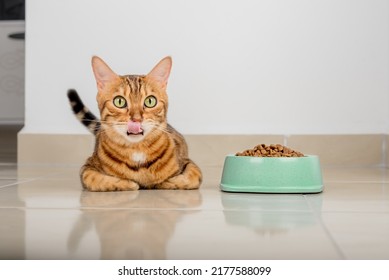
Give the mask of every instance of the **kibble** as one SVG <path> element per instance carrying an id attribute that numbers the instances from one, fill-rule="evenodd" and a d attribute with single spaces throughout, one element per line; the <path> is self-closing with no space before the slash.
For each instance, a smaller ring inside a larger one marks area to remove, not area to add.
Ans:
<path id="1" fill-rule="evenodd" d="M 258 144 L 260 145 L 256 145 L 253 149 L 249 149 L 242 152 L 239 152 L 234 155 L 239 156 L 243 156 L 264 157 L 302 157 L 305 155 L 304 154 L 300 152 L 279 144 L 273 144 L 269 145 L 263 144 Z"/>

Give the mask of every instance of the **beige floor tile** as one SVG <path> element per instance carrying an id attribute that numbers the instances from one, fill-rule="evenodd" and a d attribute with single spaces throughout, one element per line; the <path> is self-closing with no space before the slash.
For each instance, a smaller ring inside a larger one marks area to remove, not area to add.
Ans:
<path id="1" fill-rule="evenodd" d="M 373 183 L 330 183 L 325 186 L 323 193 L 307 196 L 307 200 L 311 203 L 316 206 L 320 203 L 322 212 L 355 212 L 359 213 L 376 212 L 385 212 L 389 213 L 389 184 Z"/>
<path id="2" fill-rule="evenodd" d="M 27 209 L 21 213 L 18 213 L 18 218 L 23 221 L 23 227 L 18 231 L 22 234 L 15 238 L 12 236 L 0 235 L 0 243 L 4 243 L 4 241 L 8 241 L 12 238 L 15 242 L 21 244 L 24 259 L 55 259 L 59 260 L 66 259 L 98 259 L 101 255 L 96 233 L 87 219 L 83 225 L 87 228 L 77 228 L 78 224 L 83 217 L 81 211 L 70 209 L 66 210 L 58 209 Z M 73 240 L 75 235 L 76 239 L 78 234 L 86 234 L 85 240 L 80 247 L 81 251 L 74 251 L 72 242 L 78 242 Z M 0 253 L 2 259 L 8 259 L 8 254 L 13 253 L 12 249 L 7 253 Z M 8 216 L 14 216 L 17 214 L 14 213 Z"/>
<path id="3" fill-rule="evenodd" d="M 136 210 L 132 209 L 128 210 L 113 210 L 107 211 L 99 209 L 85 209 L 80 212 L 77 220 L 70 229 L 70 233 L 67 237 L 67 242 L 69 250 L 75 255 L 81 255 L 85 254 L 85 248 L 89 248 L 93 243 L 93 247 L 99 249 L 93 258 L 102 259 L 163 259 L 172 258 L 168 256 L 168 248 L 175 234 L 176 228 L 183 220 L 190 219 L 193 214 L 196 210 L 181 211 L 173 210 L 158 211 L 146 210 Z M 187 247 L 181 247 L 181 250 L 189 251 L 192 249 Z M 193 231 L 197 225 L 192 224 Z"/>
<path id="4" fill-rule="evenodd" d="M 15 164 L 0 164 L 0 178 L 3 179 L 16 179 L 17 177 L 17 165 Z"/>
<path id="5" fill-rule="evenodd" d="M 20 223 L 14 222 L 8 230 L 2 230 L 0 245 L 11 241 L 18 245 L 17 250 L 13 250 L 9 246 L 0 253 L 1 258 L 6 259 L 11 257 L 33 259 L 276 259 L 280 258 L 297 259 L 335 259 L 340 257 L 335 247 L 315 219 L 313 213 L 299 212 L 288 213 L 276 212 L 265 215 L 255 212 L 237 211 L 167 210 L 163 211 L 136 209 L 91 209 L 75 210 L 51 209 L 5 210 L 0 209 L 0 217 L 17 218 Z M 289 222 L 281 222 L 280 216 L 286 218 Z M 15 236 L 10 229 L 18 231 L 19 235 Z"/>
<path id="6" fill-rule="evenodd" d="M 284 211 L 291 212 L 289 211 L 307 212 L 311 211 L 311 209 L 303 195 L 299 194 L 270 194 L 248 193 L 233 193 L 223 192 L 218 196 L 221 196 L 222 205 L 224 210 L 229 211 L 234 210 L 257 211 L 261 210 L 264 211 L 280 212 Z"/>
<path id="7" fill-rule="evenodd" d="M 78 182 L 70 180 L 54 180 L 35 179 L 31 180 L 27 180 L 11 186 L 3 188 L 0 188 L 0 207 L 16 207 L 39 208 L 77 208 L 81 205 L 79 201 L 81 193 L 81 189 Z"/>
<path id="8" fill-rule="evenodd" d="M 163 190 L 148 190 L 121 192 L 91 192 L 83 191 L 79 179 L 75 180 L 71 179 L 67 180 L 63 179 L 56 180 L 52 179 L 38 179 L 20 183 L 16 185 L 8 187 L 0 188 L 0 207 L 16 207 L 56 209 L 61 208 L 67 209 L 72 208 L 81 208 L 144 209 L 183 209 L 200 208 L 202 205 L 202 193 L 198 190 L 181 191 Z M 217 199 L 220 206 L 220 198 L 210 196 L 211 201 Z M 209 204 L 216 205 L 215 203 L 209 202 Z"/>
<path id="9" fill-rule="evenodd" d="M 134 209 L 192 209 L 215 210 L 269 211 L 312 211 L 311 207 L 303 196 L 298 194 L 264 194 L 230 193 L 222 192 L 218 187 L 212 188 L 206 188 L 198 190 L 181 191 L 171 190 L 146 190 L 123 192 L 91 192 L 83 191 L 78 180 L 68 179 L 61 179 L 57 180 L 51 179 L 37 179 L 28 181 L 0 189 L 0 207 L 55 208 L 91 208 Z"/>
<path id="10" fill-rule="evenodd" d="M 25 219 L 25 209 L 9 209 L 0 207 L 0 259 L 6 259 L 11 260 L 16 259 L 25 259 L 25 244 L 26 246 L 25 237 L 25 226 L 26 228 Z"/>
<path id="11" fill-rule="evenodd" d="M 16 183 L 17 182 L 16 180 L 4 179 L 0 179 L 0 189 L 4 187 L 6 187 Z"/>
<path id="12" fill-rule="evenodd" d="M 347 259 L 389 259 L 389 213 L 323 213 L 322 218 L 326 228 Z"/>
<path id="13" fill-rule="evenodd" d="M 234 193 L 224 192 L 217 188 L 212 189 L 206 188 L 204 189 L 200 189 L 201 203 L 198 207 L 203 210 L 212 210 L 235 211 L 253 211 L 276 212 L 281 212 L 285 211 L 290 212 L 313 212 L 312 206 L 308 203 L 303 195 L 299 194 L 270 194 L 248 193 Z M 320 211 L 320 208 L 315 210 Z M 317 204 L 319 208 L 321 206 Z"/>
<path id="14" fill-rule="evenodd" d="M 169 258 L 180 259 L 295 259 L 339 259 L 341 256 L 319 224 L 312 213 L 302 212 L 267 212 L 245 211 L 214 211 L 210 212 L 203 211 L 194 213 L 184 219 L 177 225 L 175 235 L 169 243 L 168 254 Z M 201 224 L 201 228 L 192 228 L 197 224 Z"/>
<path id="15" fill-rule="evenodd" d="M 198 190 L 181 191 L 181 190 L 176 191 L 168 190 L 139 190 L 141 191 L 127 192 L 115 192 L 107 193 L 87 192 L 85 191 L 81 193 L 80 202 L 82 208 L 102 208 L 125 209 L 148 209 L 152 210 L 156 209 L 160 210 L 177 209 L 181 210 L 190 209 L 198 209 L 202 208 L 202 193 Z"/>
<path id="16" fill-rule="evenodd" d="M 133 192 L 96 193 L 83 191 L 78 175 L 79 166 L 63 167 L 27 167 L 21 172 L 14 165 L 0 170 L 0 259 L 124 259 L 274 259 L 361 259 L 388 258 L 389 214 L 389 195 L 388 168 L 323 168 L 324 192 L 319 194 L 263 194 L 222 192 L 219 187 L 222 165 L 204 164 L 202 166 L 205 181 L 199 190 L 183 191 L 145 190 Z"/>

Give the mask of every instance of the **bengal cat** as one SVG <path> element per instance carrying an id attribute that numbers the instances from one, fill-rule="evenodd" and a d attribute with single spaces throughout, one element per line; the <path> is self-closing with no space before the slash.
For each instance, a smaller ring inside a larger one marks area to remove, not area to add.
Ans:
<path id="1" fill-rule="evenodd" d="M 188 156 L 188 148 L 183 136 L 167 123 L 168 99 L 166 89 L 172 65 L 171 57 L 164 58 L 146 75 L 117 75 L 101 58 L 94 56 L 92 60 L 92 67 L 98 88 L 97 101 L 100 113 L 100 120 L 91 113 L 84 105 L 75 90 L 69 90 L 68 95 L 73 111 L 77 117 L 96 137 L 95 149 L 81 169 L 80 174 L 82 186 L 89 191 L 123 191 L 136 190 L 140 188 L 149 189 L 198 189 L 202 181 L 202 174 L 200 169 Z"/>

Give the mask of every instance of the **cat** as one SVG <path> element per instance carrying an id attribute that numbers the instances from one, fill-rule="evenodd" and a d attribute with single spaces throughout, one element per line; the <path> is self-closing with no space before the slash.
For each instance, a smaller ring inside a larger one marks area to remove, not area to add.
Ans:
<path id="1" fill-rule="evenodd" d="M 100 113 L 100 120 L 86 108 L 74 88 L 68 91 L 68 97 L 73 111 L 76 116 L 95 136 L 96 140 L 94 152 L 87 160 L 80 170 L 80 175 L 83 188 L 90 191 L 132 191 L 140 189 L 198 189 L 202 181 L 202 174 L 200 169 L 188 156 L 188 148 L 184 137 L 171 126 L 167 122 L 168 97 L 166 91 L 168 80 L 172 65 L 172 57 L 165 57 L 146 75 L 117 75 L 100 57 L 92 56 L 92 67 L 97 86 L 97 101 Z"/>

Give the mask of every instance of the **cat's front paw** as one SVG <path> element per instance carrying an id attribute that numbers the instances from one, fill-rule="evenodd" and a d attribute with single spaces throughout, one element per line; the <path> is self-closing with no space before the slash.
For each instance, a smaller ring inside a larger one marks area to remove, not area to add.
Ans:
<path id="1" fill-rule="evenodd" d="M 81 177 L 84 188 L 89 191 L 99 192 L 120 191 L 135 191 L 139 189 L 139 186 L 136 182 L 129 180 L 119 178 L 103 174 L 94 170 L 86 169 L 82 173 L 82 177 Z"/>
<path id="2" fill-rule="evenodd" d="M 168 181 L 166 181 L 162 183 L 155 186 L 156 189 L 175 190 L 178 189 L 177 185 L 172 182 Z"/>
<path id="3" fill-rule="evenodd" d="M 181 174 L 181 175 L 176 176 L 169 179 L 156 186 L 157 189 L 167 189 L 169 190 L 180 189 L 184 190 L 197 189 L 199 188 L 199 184 L 195 183 L 197 182 L 192 181 L 187 177 Z"/>
<path id="4" fill-rule="evenodd" d="M 139 190 L 139 185 L 136 183 L 131 181 L 121 180 L 111 184 L 101 185 L 86 185 L 83 187 L 89 191 L 96 192 L 103 192 L 122 191 L 134 191 Z"/>
<path id="5" fill-rule="evenodd" d="M 136 182 L 129 180 L 118 179 L 118 181 L 117 182 L 113 184 L 113 190 L 111 191 L 134 191 L 139 190 L 139 184 L 136 183 Z"/>

